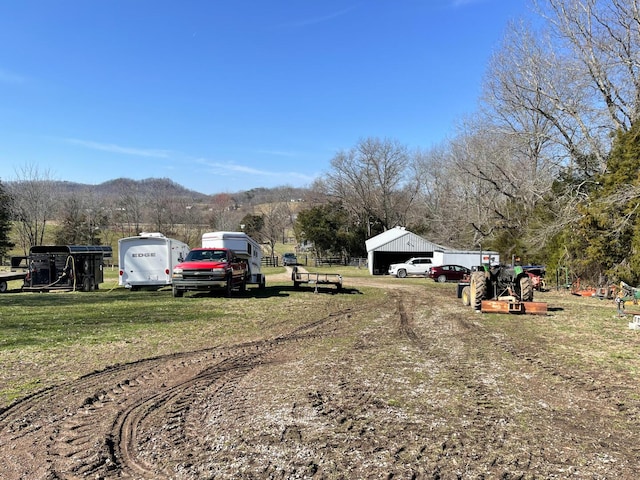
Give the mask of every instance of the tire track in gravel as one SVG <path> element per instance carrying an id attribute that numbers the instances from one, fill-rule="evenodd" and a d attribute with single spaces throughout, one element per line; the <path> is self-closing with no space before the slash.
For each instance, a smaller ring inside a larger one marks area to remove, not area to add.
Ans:
<path id="1" fill-rule="evenodd" d="M 628 434 L 636 429 L 617 424 L 606 430 L 614 436 L 621 431 L 622 447 L 597 444 L 596 429 L 580 424 L 589 402 L 604 410 L 606 380 L 593 391 L 586 373 L 569 375 L 521 345 L 516 337 L 502 337 L 484 326 L 478 316 L 454 305 L 450 298 L 398 283 L 367 311 L 342 310 L 289 331 L 284 335 L 240 344 L 154 358 L 116 366 L 40 392 L 0 412 L 0 478 L 52 480 L 130 478 L 188 480 L 206 478 L 443 478 L 628 478 L 638 452 L 627 447 L 636 443 Z M 541 397 L 552 406 L 538 412 Z M 619 420 L 637 425 L 630 415 Z M 535 381 L 542 393 L 529 388 Z M 620 453 L 631 453 L 625 464 Z"/>
<path id="2" fill-rule="evenodd" d="M 37 393 L 20 401 L 0 413 L 0 447 L 1 451 L 0 478 L 60 479 L 121 477 L 142 478 L 175 478 L 176 469 L 205 462 L 212 456 L 199 434 L 213 402 L 229 416 L 241 416 L 241 406 L 226 403 L 229 398 L 239 400 L 243 398 L 233 394 L 234 386 L 253 369 L 276 362 L 290 344 L 331 335 L 340 327 L 340 322 L 351 313 L 346 309 L 309 323 L 279 337 L 238 345 L 170 355 L 112 367 Z"/>

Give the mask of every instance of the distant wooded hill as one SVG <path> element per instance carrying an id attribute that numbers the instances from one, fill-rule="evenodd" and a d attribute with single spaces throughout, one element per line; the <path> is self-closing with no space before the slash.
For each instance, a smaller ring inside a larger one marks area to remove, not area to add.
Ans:
<path id="1" fill-rule="evenodd" d="M 239 203 L 251 203 L 256 204 L 276 202 L 284 199 L 297 200 L 306 198 L 309 193 L 309 189 L 283 186 L 271 188 L 257 188 L 245 191 L 231 192 L 222 192 L 210 195 L 188 189 L 168 178 L 151 178 L 140 180 L 135 180 L 127 178 L 117 178 L 97 185 L 93 185 L 64 181 L 52 181 L 57 192 L 62 195 L 80 193 L 90 190 L 93 195 L 102 198 L 114 198 L 120 196 L 125 192 L 130 195 L 133 191 L 140 196 L 155 195 L 162 191 L 165 196 L 176 198 L 187 198 L 199 203 L 208 201 L 217 196 L 222 195 L 232 197 Z"/>

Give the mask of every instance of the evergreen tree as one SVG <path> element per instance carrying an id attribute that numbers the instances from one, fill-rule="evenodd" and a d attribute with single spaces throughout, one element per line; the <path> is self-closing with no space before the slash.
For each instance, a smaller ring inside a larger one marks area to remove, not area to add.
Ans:
<path id="1" fill-rule="evenodd" d="M 4 256 L 14 245 L 10 240 L 9 236 L 11 229 L 11 209 L 12 199 L 0 181 L 0 257 Z"/>
<path id="2" fill-rule="evenodd" d="M 591 186 L 584 198 L 576 207 L 579 220 L 562 232 L 563 246 L 572 260 L 572 269 L 581 277 L 597 284 L 616 282 L 622 280 L 631 284 L 637 284 L 640 278 L 640 123 L 636 122 L 629 131 L 620 131 L 616 137 L 607 164 L 606 172 L 582 183 L 589 182 Z"/>
<path id="3" fill-rule="evenodd" d="M 299 240 L 308 240 L 314 243 L 314 248 L 319 255 L 333 254 L 350 257 L 359 256 L 364 256 L 364 243 L 366 231 L 366 225 L 360 227 L 350 222 L 348 213 L 341 202 L 330 202 L 330 203 L 318 206 L 299 212 L 294 229 Z"/>

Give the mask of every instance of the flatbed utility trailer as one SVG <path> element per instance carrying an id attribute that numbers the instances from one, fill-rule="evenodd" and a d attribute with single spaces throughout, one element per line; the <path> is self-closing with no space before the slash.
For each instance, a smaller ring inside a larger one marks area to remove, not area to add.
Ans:
<path id="1" fill-rule="evenodd" d="M 4 293 L 8 291 L 8 286 L 7 282 L 17 280 L 24 280 L 28 274 L 25 271 L 24 273 L 18 272 L 0 272 L 0 293 Z"/>
<path id="2" fill-rule="evenodd" d="M 8 290 L 8 286 L 7 281 L 24 280 L 28 273 L 28 257 L 24 256 L 11 256 L 11 270 L 8 272 L 0 272 L 0 293 L 6 293 Z"/>
<path id="3" fill-rule="evenodd" d="M 342 277 L 340 274 L 326 273 L 312 273 L 299 271 L 298 266 L 292 268 L 292 280 L 294 283 L 294 288 L 298 288 L 302 283 L 315 285 L 314 293 L 317 293 L 318 289 L 318 285 L 326 284 L 335 285 L 338 290 L 342 290 Z"/>

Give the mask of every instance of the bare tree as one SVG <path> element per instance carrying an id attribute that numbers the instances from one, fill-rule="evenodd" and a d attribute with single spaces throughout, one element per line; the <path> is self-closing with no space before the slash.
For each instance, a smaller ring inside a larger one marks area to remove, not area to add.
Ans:
<path id="1" fill-rule="evenodd" d="M 511 24 L 501 48 L 491 59 L 484 86 L 483 103 L 485 113 L 507 133 L 520 135 L 523 143 L 536 161 L 554 161 L 556 165 L 572 165 L 587 152 L 594 154 L 599 161 L 601 171 L 605 168 L 612 130 L 597 102 L 594 102 L 591 81 L 581 65 L 571 53 L 557 47 L 549 33 L 543 30 L 535 32 L 524 22 Z"/>
<path id="2" fill-rule="evenodd" d="M 595 94 L 595 100 L 605 109 L 613 129 L 627 131 L 640 114 L 640 65 L 638 61 L 640 46 L 640 6 L 636 0 L 547 0 L 543 2 L 537 0 L 538 10 L 548 22 L 563 46 L 568 49 L 577 60 L 583 73 L 589 78 L 591 85 L 591 95 Z"/>
<path id="3" fill-rule="evenodd" d="M 416 225 L 416 229 L 422 229 L 422 233 L 435 243 L 445 246 L 461 248 L 473 245 L 476 241 L 477 234 L 472 231 L 469 211 L 477 201 L 477 196 L 473 194 L 474 189 L 473 179 L 463 175 L 456 171 L 452 159 L 452 143 L 448 142 L 421 153 L 416 163 L 416 170 L 420 180 L 421 189 L 419 199 L 415 206 L 418 214 L 422 216 L 421 222 Z"/>
<path id="4" fill-rule="evenodd" d="M 154 231 L 163 233 L 168 235 L 171 234 L 171 209 L 174 202 L 173 198 L 166 189 L 153 188 L 148 191 L 145 200 L 146 211 L 150 223 Z"/>
<path id="5" fill-rule="evenodd" d="M 242 214 L 240 212 L 236 198 L 227 193 L 213 195 L 210 208 L 209 226 L 215 230 L 237 230 L 239 225 Z"/>
<path id="6" fill-rule="evenodd" d="M 37 166 L 27 165 L 20 168 L 17 172 L 16 180 L 6 185 L 13 199 L 13 215 L 15 219 L 20 243 L 25 255 L 32 246 L 40 245 L 44 243 L 47 224 L 53 217 L 56 203 L 56 193 L 54 183 L 51 179 L 48 171 L 40 172 Z"/>
<path id="7" fill-rule="evenodd" d="M 129 179 L 121 179 L 120 183 L 121 187 L 116 199 L 112 207 L 113 211 L 113 220 L 119 228 L 122 236 L 132 236 L 137 235 L 142 232 L 143 214 L 143 196 L 139 189 L 139 183 Z"/>
<path id="8" fill-rule="evenodd" d="M 183 205 L 183 216 L 178 229 L 177 232 L 178 239 L 192 246 L 200 245 L 202 234 L 207 230 L 204 220 L 204 213 L 201 207 L 194 202 L 189 202 Z"/>
<path id="9" fill-rule="evenodd" d="M 346 152 L 339 152 L 331 161 L 333 171 L 327 176 L 326 185 L 330 194 L 343 202 L 359 222 L 367 225 L 368 233 L 371 237 L 373 224 L 379 223 L 382 231 L 397 225 L 403 221 L 417 194 L 416 176 L 411 174 L 411 157 L 407 148 L 395 141 L 369 138 L 360 141 L 355 147 Z"/>
<path id="10" fill-rule="evenodd" d="M 275 258 L 275 244 L 282 239 L 284 229 L 289 225 L 290 219 L 290 213 L 284 202 L 271 202 L 262 205 L 261 211 L 263 222 L 263 226 L 260 233 L 261 238 L 257 239 L 262 243 L 267 243 L 270 248 L 272 258 Z"/>
<path id="11" fill-rule="evenodd" d="M 73 245 L 109 243 L 110 238 L 106 238 L 111 230 L 110 208 L 104 205 L 102 198 L 98 197 L 89 187 L 83 190 L 59 195 L 58 207 L 56 211 L 56 218 L 58 225 L 56 229 L 55 238 L 56 243 L 62 245 Z"/>

